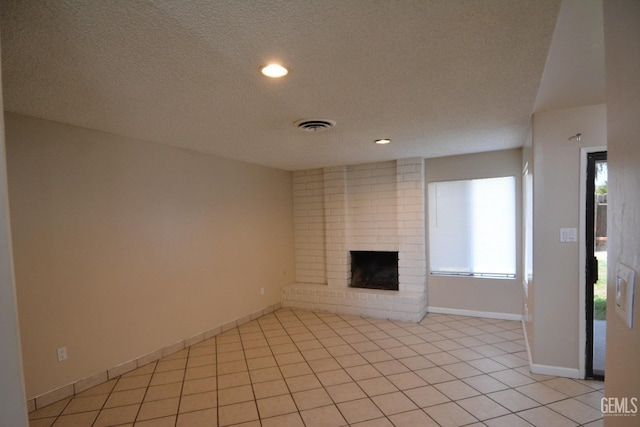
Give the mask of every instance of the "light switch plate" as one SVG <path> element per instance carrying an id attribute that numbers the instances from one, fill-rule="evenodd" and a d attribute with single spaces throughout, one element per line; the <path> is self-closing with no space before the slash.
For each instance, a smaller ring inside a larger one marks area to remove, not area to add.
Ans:
<path id="1" fill-rule="evenodd" d="M 633 326 L 633 311 L 634 289 L 634 285 L 635 271 L 623 264 L 618 263 L 617 268 L 615 288 L 615 310 L 617 314 L 627 325 L 631 329 Z"/>
<path id="2" fill-rule="evenodd" d="M 577 242 L 577 229 L 575 228 L 561 228 L 560 231 L 560 242 L 564 243 L 567 242 Z"/>

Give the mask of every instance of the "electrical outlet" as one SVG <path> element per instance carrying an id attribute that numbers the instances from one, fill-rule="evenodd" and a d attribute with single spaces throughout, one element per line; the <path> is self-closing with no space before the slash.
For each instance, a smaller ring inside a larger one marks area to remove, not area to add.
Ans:
<path id="1" fill-rule="evenodd" d="M 260 289 L 260 295 L 264 296 L 265 294 L 265 289 L 266 288 L 262 287 Z"/>
<path id="2" fill-rule="evenodd" d="M 67 360 L 67 350 L 66 346 L 64 346 L 57 349 L 57 358 L 58 362 L 61 362 Z"/>

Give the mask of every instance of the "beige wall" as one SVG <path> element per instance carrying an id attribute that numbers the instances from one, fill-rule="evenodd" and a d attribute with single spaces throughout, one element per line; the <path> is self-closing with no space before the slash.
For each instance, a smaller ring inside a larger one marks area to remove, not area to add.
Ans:
<path id="1" fill-rule="evenodd" d="M 0 426 L 27 426 L 27 412 L 24 388 L 17 311 L 17 305 L 12 256 L 7 185 L 4 126 L 3 118 L 0 118 L 0 349 L 0 412 Z M 0 111 L 2 111 L 2 96 L 0 87 Z"/>
<path id="2" fill-rule="evenodd" d="M 633 329 L 628 329 L 615 314 L 607 315 L 607 349 L 605 393 L 606 397 L 629 398 L 640 398 L 640 264 L 640 86 L 640 2 L 634 0 L 618 1 L 604 1 L 605 46 L 607 85 L 607 123 L 609 186 L 608 249 L 609 268 L 608 275 L 608 313 L 614 313 L 614 292 L 615 262 L 622 262 L 635 270 L 635 293 Z M 640 421 L 640 413 L 632 417 L 605 417 L 605 426 L 637 426 Z"/>
<path id="3" fill-rule="evenodd" d="M 568 371 L 555 373 L 577 376 L 579 365 L 580 308 L 579 303 L 581 272 L 580 265 L 580 247 L 585 244 L 582 234 L 578 233 L 578 243 L 560 243 L 560 228 L 578 228 L 585 209 L 580 204 L 580 168 L 581 150 L 586 147 L 606 146 L 606 109 L 605 104 L 581 107 L 550 111 L 534 114 L 533 121 L 533 168 L 534 172 L 533 229 L 534 233 L 533 250 L 533 282 L 529 286 L 529 311 L 533 324 L 533 334 L 529 338 L 533 364 L 564 369 Z M 582 142 L 568 141 L 569 136 L 582 133 Z"/>
<path id="4" fill-rule="evenodd" d="M 19 115 L 7 114 L 6 120 L 9 184 L 16 279 L 27 396 L 31 398 L 180 341 L 279 302 L 281 286 L 294 281 L 291 173 Z M 69 360 L 59 363 L 56 359 L 56 347 L 67 346 Z"/>
<path id="5" fill-rule="evenodd" d="M 431 307 L 494 313 L 500 313 L 520 315 L 522 307 L 521 267 L 518 263 L 516 279 L 510 280 L 500 279 L 428 276 L 428 300 Z M 517 223 L 517 259 L 520 259 L 521 245 L 521 149 L 515 149 L 485 153 L 428 159 L 425 162 L 425 176 L 427 182 L 483 178 L 512 175 L 516 177 Z"/>

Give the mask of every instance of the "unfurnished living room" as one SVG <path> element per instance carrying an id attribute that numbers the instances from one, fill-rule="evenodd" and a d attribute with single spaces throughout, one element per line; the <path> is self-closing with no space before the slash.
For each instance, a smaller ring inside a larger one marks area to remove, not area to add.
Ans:
<path id="1" fill-rule="evenodd" d="M 421 0 L 88 1 L 8 0 L 0 2 L 0 33 L 3 118 L 0 131 L 0 427 L 206 426 L 443 426 L 640 426 L 640 338 L 635 280 L 640 268 L 640 4 L 637 0 Z"/>

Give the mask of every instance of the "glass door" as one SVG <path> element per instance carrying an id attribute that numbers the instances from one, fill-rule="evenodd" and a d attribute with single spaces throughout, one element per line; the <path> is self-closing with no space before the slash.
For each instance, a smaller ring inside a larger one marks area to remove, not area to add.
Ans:
<path id="1" fill-rule="evenodd" d="M 604 379 L 605 371 L 606 327 L 607 253 L 607 152 L 597 152 L 588 154 L 587 163 L 587 187 L 586 222 L 586 322 L 586 374 L 587 378 Z"/>

